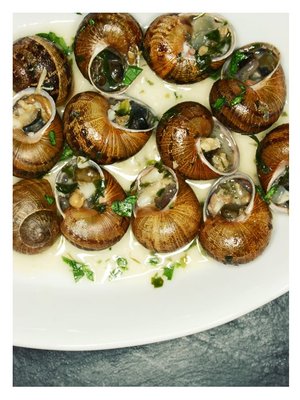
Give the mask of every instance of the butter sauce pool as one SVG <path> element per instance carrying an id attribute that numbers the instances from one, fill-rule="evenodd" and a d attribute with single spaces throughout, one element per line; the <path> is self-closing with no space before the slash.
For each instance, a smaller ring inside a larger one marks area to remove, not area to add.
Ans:
<path id="1" fill-rule="evenodd" d="M 205 256 L 197 242 L 194 246 L 189 245 L 172 254 L 152 254 L 137 242 L 129 228 L 124 237 L 110 249 L 94 252 L 81 250 L 73 246 L 62 237 L 50 248 L 39 255 L 29 256 L 14 252 L 14 264 L 15 272 L 20 276 L 33 279 L 38 276 L 46 279 L 73 280 L 72 273 L 68 266 L 62 261 L 62 256 L 70 257 L 87 264 L 94 271 L 95 283 L 109 283 L 114 280 L 123 279 L 146 275 L 148 280 L 159 271 L 160 275 L 164 267 L 168 267 L 171 271 L 174 266 L 185 268 L 197 268 L 215 262 Z M 209 109 L 208 95 L 214 81 L 209 78 L 201 82 L 190 85 L 177 85 L 164 82 L 153 73 L 142 58 L 140 66 L 144 69 L 125 94 L 138 99 L 149 105 L 156 113 L 159 119 L 171 106 L 184 101 L 197 101 Z M 146 166 L 147 162 L 154 159 L 159 161 L 159 154 L 156 146 L 155 135 L 154 133 L 141 151 L 128 160 L 104 167 L 118 180 L 124 190 L 128 190 L 138 173 Z M 14 30 L 14 39 L 37 33 L 51 31 L 64 38 L 67 44 L 71 45 L 82 16 L 74 14 L 72 19 L 69 14 L 64 20 L 64 13 L 60 20 L 48 22 L 42 21 L 32 25 L 17 26 Z M 249 137 L 234 133 L 233 134 L 240 151 L 240 165 L 239 170 L 248 174 L 257 182 L 255 159 L 256 143 Z M 72 55 L 73 80 L 73 91 L 72 96 L 80 92 L 94 89 L 81 74 Z M 213 181 L 187 181 L 195 192 L 200 202 L 204 202 L 209 189 Z M 55 177 L 58 169 L 58 164 L 45 178 L 54 186 Z M 274 125 L 288 122 L 286 112 Z M 127 264 L 125 268 L 120 268 L 119 259 L 127 259 Z M 62 115 L 64 107 L 60 107 L 59 111 Z M 260 133 L 257 137 L 262 138 L 265 133 Z M 176 280 L 176 270 L 173 276 Z M 46 13 L 42 19 L 46 19 Z"/>

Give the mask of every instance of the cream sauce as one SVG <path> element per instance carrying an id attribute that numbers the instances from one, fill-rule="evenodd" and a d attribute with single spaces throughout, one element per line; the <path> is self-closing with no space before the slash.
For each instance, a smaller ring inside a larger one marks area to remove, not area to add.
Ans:
<path id="1" fill-rule="evenodd" d="M 69 266 L 62 261 L 61 256 L 71 257 L 81 262 L 87 263 L 94 272 L 95 282 L 99 283 L 110 282 L 116 279 L 124 279 L 147 274 L 149 282 L 151 277 L 159 270 L 177 261 L 182 267 L 197 268 L 206 263 L 214 262 L 207 257 L 197 242 L 193 247 L 189 246 L 171 254 L 152 254 L 135 240 L 130 227 L 124 237 L 110 249 L 94 252 L 81 250 L 73 246 L 62 237 L 50 248 L 41 254 L 30 256 L 14 252 L 14 266 L 16 274 L 32 279 L 38 276 L 47 279 L 58 279 L 62 282 L 73 280 L 72 273 Z M 190 85 L 176 85 L 161 81 L 142 59 L 141 66 L 143 70 L 126 93 L 149 105 L 157 114 L 159 118 L 171 107 L 178 103 L 189 100 L 199 102 L 209 109 L 209 102 L 208 97 L 213 80 L 209 78 L 201 82 Z M 118 180 L 125 191 L 129 189 L 130 185 L 149 160 L 159 160 L 159 154 L 156 145 L 154 133 L 142 150 L 128 160 L 104 167 Z M 61 21 L 44 22 L 16 27 L 14 33 L 14 39 L 41 32 L 55 32 L 58 36 L 62 36 L 69 46 L 72 42 L 82 17 L 74 14 L 74 18 Z M 233 132 L 240 151 L 240 165 L 239 170 L 248 174 L 257 182 L 255 159 L 256 144 L 251 138 Z M 87 90 L 94 90 L 90 84 L 81 74 L 72 55 L 73 81 L 73 94 Z M 209 189 L 213 181 L 195 181 L 187 180 L 197 196 L 200 202 L 204 202 Z M 123 272 L 118 266 L 117 257 L 124 257 L 128 262 L 127 269 Z M 53 188 L 58 165 L 45 177 L 49 180 Z M 288 121 L 287 116 L 282 116 L 274 126 Z M 59 113 L 63 114 L 63 107 L 59 107 Z M 264 132 L 257 136 L 262 137 Z M 176 279 L 176 270 L 173 278 Z"/>

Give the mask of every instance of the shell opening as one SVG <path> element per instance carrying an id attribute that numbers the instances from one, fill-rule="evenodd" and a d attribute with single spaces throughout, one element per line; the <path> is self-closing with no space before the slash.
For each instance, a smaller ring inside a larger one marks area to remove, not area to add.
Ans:
<path id="1" fill-rule="evenodd" d="M 45 130 L 51 123 L 55 115 L 56 111 L 55 105 L 52 98 L 44 91 L 37 92 L 35 88 L 29 88 L 19 93 L 14 97 L 13 108 L 13 135 L 15 139 L 25 143 L 35 143 L 39 141 Z"/>
<path id="2" fill-rule="evenodd" d="M 193 33 L 192 34 L 190 40 L 191 47 L 196 50 L 196 56 L 202 58 L 205 65 L 205 59 L 215 60 L 224 57 L 231 49 L 234 44 L 233 31 L 228 22 L 224 19 L 215 15 L 211 15 L 206 13 L 203 13 L 193 17 L 192 22 Z"/>
<path id="3" fill-rule="evenodd" d="M 138 177 L 136 182 L 137 200 L 136 207 L 139 208 L 150 207 L 159 210 L 163 210 L 171 208 L 176 198 L 178 190 L 178 181 L 174 172 L 169 168 L 158 163 L 156 165 L 145 168 Z"/>
<path id="4" fill-rule="evenodd" d="M 200 137 L 196 143 L 196 147 L 201 160 L 213 170 L 219 174 L 224 175 L 235 172 L 239 164 L 239 152 L 238 147 L 233 137 L 228 129 L 226 128 L 214 118 L 214 127 L 209 137 Z"/>
<path id="5" fill-rule="evenodd" d="M 204 206 L 204 218 L 205 220 L 208 216 L 213 217 L 220 215 L 225 219 L 229 221 L 240 221 L 245 219 L 251 210 L 255 193 L 255 189 L 252 180 L 241 174 L 233 176 L 219 179 L 213 186 Z"/>
<path id="6" fill-rule="evenodd" d="M 144 131 L 149 130 L 154 128 L 157 123 L 157 119 L 153 112 L 145 105 L 141 103 L 128 98 L 116 99 L 110 98 L 110 107 L 108 111 L 108 116 L 109 120 L 119 128 L 124 129 L 140 131 Z"/>
<path id="7" fill-rule="evenodd" d="M 89 73 L 90 79 L 93 85 L 98 89 L 104 92 L 114 92 L 119 90 L 124 87 L 123 81 L 127 65 L 125 58 L 118 52 L 114 49 L 110 47 L 106 47 L 101 51 L 96 54 L 91 60 L 89 68 Z"/>
<path id="8" fill-rule="evenodd" d="M 103 173 L 100 167 L 94 162 L 83 157 L 79 156 L 66 163 L 61 169 L 57 175 L 56 182 L 56 197 L 58 208 L 62 215 L 64 216 L 65 211 L 69 208 L 82 209 L 92 209 L 101 212 L 105 211 L 105 182 Z"/>
<path id="9" fill-rule="evenodd" d="M 273 46 L 259 43 L 256 43 L 251 46 L 239 49 L 234 52 L 230 59 L 225 62 L 222 72 L 222 78 L 235 78 L 245 83 L 250 86 L 258 83 L 271 74 L 276 68 L 279 63 L 279 52 Z"/>
<path id="10" fill-rule="evenodd" d="M 271 194 L 270 199 L 272 203 L 281 208 L 289 209 L 289 166 L 285 166 L 275 173 L 275 178 L 271 183 L 267 192 Z"/>

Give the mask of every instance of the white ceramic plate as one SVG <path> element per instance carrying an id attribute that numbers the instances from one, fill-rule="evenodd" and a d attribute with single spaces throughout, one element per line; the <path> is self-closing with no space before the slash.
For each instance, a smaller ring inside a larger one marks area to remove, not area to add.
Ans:
<path id="1" fill-rule="evenodd" d="M 165 282 L 162 288 L 156 289 L 149 283 L 153 272 L 136 265 L 131 272 L 111 282 L 104 278 L 105 270 L 95 282 L 85 280 L 75 283 L 67 266 L 61 262 L 61 256 L 66 250 L 64 242 L 40 256 L 25 256 L 14 253 L 14 344 L 18 346 L 46 349 L 70 350 L 108 349 L 149 343 L 179 337 L 212 328 L 236 318 L 272 300 L 288 290 L 288 215 L 274 215 L 274 229 L 270 244 L 262 255 L 253 262 L 239 267 L 231 267 L 209 260 L 195 250 L 187 267 L 177 269 L 173 280 Z M 235 27 L 237 34 L 237 46 L 256 41 L 271 42 L 281 50 L 283 66 L 288 77 L 288 14 L 223 14 Z M 74 14 L 14 14 L 14 38 L 36 33 L 53 31 L 70 43 L 83 16 Z M 163 112 L 177 101 L 177 93 L 182 100 L 194 97 L 188 87 L 177 87 L 160 82 L 162 90 L 166 90 L 170 95 L 166 96 L 162 108 L 158 111 Z M 145 83 L 149 77 L 158 84 L 150 70 L 138 80 L 134 94 L 143 86 L 150 90 L 148 98 L 158 110 L 157 91 Z M 253 159 L 255 148 L 252 143 L 251 158 L 242 152 L 241 169 L 253 175 L 255 170 Z M 91 255 L 73 248 L 73 255 L 87 262 L 101 256 L 101 252 Z M 154 14 L 134 14 L 144 27 L 154 18 Z M 119 255 L 135 254 L 136 247 L 126 248 L 120 243 L 117 248 Z M 250 139 L 235 135 L 239 144 L 250 148 Z M 80 78 L 76 85 L 75 91 L 84 91 L 85 84 Z M 120 169 L 111 168 L 111 173 L 120 174 Z M 202 101 L 206 106 L 208 91 Z M 94 265 L 97 274 L 102 267 Z M 152 151 L 152 143 L 145 151 Z M 129 232 L 126 240 L 132 240 Z M 133 167 L 132 177 L 137 172 Z"/>

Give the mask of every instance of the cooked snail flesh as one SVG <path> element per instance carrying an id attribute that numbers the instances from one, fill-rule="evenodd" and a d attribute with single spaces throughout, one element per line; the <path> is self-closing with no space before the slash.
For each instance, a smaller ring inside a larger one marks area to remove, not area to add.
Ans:
<path id="1" fill-rule="evenodd" d="M 266 197 L 267 201 L 270 201 L 270 207 L 274 210 L 284 212 L 288 212 L 289 208 L 289 125 L 287 122 L 286 124 L 282 124 L 274 128 L 266 134 L 259 144 L 256 155 L 256 160 L 258 176 Z"/>
<path id="2" fill-rule="evenodd" d="M 63 150 L 64 137 L 62 123 L 61 119 L 57 112 L 53 98 L 45 91 L 38 88 L 27 88 L 15 95 L 13 101 L 12 118 L 13 116 L 13 174 L 18 177 L 25 178 L 36 178 L 41 177 L 49 171 L 56 164 Z"/>
<path id="3" fill-rule="evenodd" d="M 180 84 L 197 82 L 205 78 L 211 74 L 223 64 L 225 60 L 233 51 L 235 44 L 235 34 L 231 25 L 222 17 L 215 14 L 202 13 L 200 14 L 171 14 L 163 15 L 155 19 L 150 25 L 145 34 L 144 45 L 144 55 L 150 66 L 158 76 L 167 81 Z"/>
<path id="4" fill-rule="evenodd" d="M 253 260 L 260 255 L 268 244 L 270 239 L 272 228 L 272 215 L 266 202 L 256 192 L 255 185 L 250 177 L 241 173 L 237 173 L 230 176 L 219 178 L 212 186 L 203 207 L 203 217 L 204 223 L 200 226 L 199 235 L 199 241 L 206 252 L 213 258 L 226 264 L 239 264 L 246 263 Z"/>
<path id="5" fill-rule="evenodd" d="M 122 238 L 126 231 L 129 225 L 129 219 L 118 215 L 113 212 L 111 208 L 112 202 L 116 200 L 122 200 L 126 197 L 124 191 L 114 178 L 106 171 L 102 170 L 96 163 L 81 156 L 73 158 L 63 166 L 57 175 L 56 180 L 56 198 L 59 210 L 64 218 L 61 224 L 61 230 L 66 239 L 79 248 L 90 250 L 101 250 L 110 247 Z"/>
<path id="6" fill-rule="evenodd" d="M 126 159 L 137 153 L 143 147 L 150 137 L 152 131 L 157 124 L 157 119 L 153 111 L 146 105 L 135 99 L 123 96 L 119 96 L 116 98 L 107 98 L 96 92 L 83 92 L 74 96 L 67 105 L 63 116 L 64 126 L 67 141 L 72 149 L 78 153 L 87 155 L 96 162 L 102 164 L 109 164 Z"/>
<path id="7" fill-rule="evenodd" d="M 137 198 L 132 221 L 132 229 L 136 238 L 143 246 L 152 251 L 161 252 L 172 252 L 183 247 L 189 243 L 196 237 L 201 220 L 201 208 L 197 198 L 188 184 L 174 173 L 174 171 L 161 163 L 156 163 L 155 165 L 145 168 L 138 176 L 132 189 L 132 193 L 136 194 Z"/>
<path id="8" fill-rule="evenodd" d="M 222 68 L 221 74 L 221 78 L 213 84 L 210 94 L 210 106 L 215 117 L 230 129 L 243 134 L 249 134 L 258 133 L 270 127 L 278 119 L 281 114 L 285 104 L 286 94 L 285 76 L 280 61 L 280 51 L 271 44 L 258 42 L 247 45 L 234 51 L 230 58 L 226 60 Z"/>
<path id="9" fill-rule="evenodd" d="M 54 100 L 57 106 L 63 105 L 69 96 L 72 86 L 72 78 L 71 67 L 68 59 L 58 47 L 50 41 L 37 35 L 20 38 L 13 43 L 13 88 L 16 93 L 29 87 L 36 87 L 43 71 L 45 68 L 47 72 L 42 88 L 49 93 Z"/>
<path id="10" fill-rule="evenodd" d="M 124 13 L 90 13 L 84 18 L 77 31 L 74 44 L 74 50 L 76 62 L 84 77 L 89 80 L 96 90 L 111 95 L 116 93 L 120 93 L 125 91 L 129 85 L 124 78 L 129 69 L 135 72 L 140 70 L 138 66 L 142 42 L 142 31 L 137 21 L 131 15 Z"/>
<path id="11" fill-rule="evenodd" d="M 211 115 L 210 111 L 200 103 L 188 101 L 177 104 L 166 112 L 161 119 L 156 130 L 156 138 L 157 144 L 163 163 L 174 170 L 181 175 L 186 178 L 198 180 L 206 180 L 213 179 L 221 175 L 227 175 L 235 172 L 239 164 L 239 152 L 238 147 L 230 131 Z"/>

